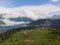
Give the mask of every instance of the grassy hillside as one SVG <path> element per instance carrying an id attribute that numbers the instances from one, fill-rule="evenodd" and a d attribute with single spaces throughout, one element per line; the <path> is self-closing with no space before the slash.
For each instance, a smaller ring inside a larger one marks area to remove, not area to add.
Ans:
<path id="1" fill-rule="evenodd" d="M 59 40 L 60 38 L 59 36 L 56 36 L 60 34 L 56 33 L 57 32 L 56 29 L 48 29 L 48 28 L 35 28 L 35 29 L 31 29 L 31 30 L 24 30 L 30 34 L 30 38 L 28 39 L 25 38 L 24 35 L 21 33 L 21 31 L 17 31 L 13 33 L 9 36 L 10 37 L 2 41 L 2 42 L 0 42 L 0 45 L 60 45 L 60 40 Z M 55 32 L 55 34 L 52 33 L 52 32 Z M 55 35 L 55 34 L 57 34 L 57 35 Z M 58 32 L 59 32 L 59 31 Z M 55 35 L 55 36 L 54 36 Z"/>

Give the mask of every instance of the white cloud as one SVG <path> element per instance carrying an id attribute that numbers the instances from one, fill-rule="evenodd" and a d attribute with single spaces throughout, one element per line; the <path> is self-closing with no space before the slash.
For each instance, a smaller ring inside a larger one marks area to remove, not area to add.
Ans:
<path id="1" fill-rule="evenodd" d="M 53 2 L 58 2 L 60 0 L 50 0 Z"/>
<path id="2" fill-rule="evenodd" d="M 27 24 L 25 22 L 21 21 L 22 22 L 17 22 L 11 21 L 8 19 L 4 19 L 3 21 L 7 26 L 11 25 L 20 24 Z M 2 24 L 2 26 L 3 26 L 3 25 Z M 5 25 L 4 24 L 4 26 L 5 26 Z"/>
<path id="3" fill-rule="evenodd" d="M 34 20 L 36 20 L 40 18 L 44 18 L 47 17 L 48 14 L 52 12 L 60 11 L 60 7 L 54 6 L 56 5 L 48 4 L 47 5 L 43 5 L 35 6 L 25 6 L 13 8 L 0 8 L 0 13 L 6 13 L 6 14 L 1 16 L 4 16 L 2 17 L 8 20 L 2 20 L 8 25 L 15 24 L 19 23 L 18 24 L 21 22 L 14 22 L 9 20 L 8 18 L 13 18 L 20 17 L 24 16 L 22 17 L 28 17 Z M 50 15 L 49 14 L 49 16 L 50 16 Z"/>
<path id="4" fill-rule="evenodd" d="M 51 4 L 46 5 L 36 6 L 25 6 L 14 8 L 3 8 L 3 11 L 0 7 L 0 12 L 4 13 L 8 13 L 4 16 L 2 17 L 9 18 L 13 18 L 16 17 L 14 18 L 24 16 L 32 18 L 36 19 L 35 18 L 37 19 L 38 17 L 43 18 L 48 14 L 55 11 L 60 11 L 60 7 L 55 6 Z M 12 16 L 11 17 L 11 15 L 12 15 Z"/>

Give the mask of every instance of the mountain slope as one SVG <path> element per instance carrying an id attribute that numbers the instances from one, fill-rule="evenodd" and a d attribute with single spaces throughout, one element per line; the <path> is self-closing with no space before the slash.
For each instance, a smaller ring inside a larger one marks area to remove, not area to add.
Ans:
<path id="1" fill-rule="evenodd" d="M 60 24 L 60 19 L 40 19 L 36 21 L 35 21 L 29 24 L 32 26 L 39 26 L 48 27 L 52 27 L 59 26 Z"/>
<path id="2" fill-rule="evenodd" d="M 60 19 L 56 19 L 51 22 L 50 27 L 55 27 L 59 28 L 60 24 Z"/>
<path id="3" fill-rule="evenodd" d="M 31 23 L 31 25 L 36 26 L 46 26 L 50 23 L 51 19 L 41 19 L 37 20 Z"/>

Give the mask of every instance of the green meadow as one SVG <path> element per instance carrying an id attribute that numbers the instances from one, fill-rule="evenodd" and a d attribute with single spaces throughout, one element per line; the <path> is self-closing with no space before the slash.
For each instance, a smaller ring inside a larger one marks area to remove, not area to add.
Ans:
<path id="1" fill-rule="evenodd" d="M 20 32 L 22 31 L 18 31 L 14 33 L 13 33 L 6 39 L 0 42 L 0 45 L 60 45 L 60 32 L 59 31 L 60 29 L 54 29 L 56 28 L 51 29 L 45 28 L 37 28 L 29 30 L 27 29 L 28 30 L 24 30 L 30 34 L 30 38 L 28 39 L 26 39 L 22 33 Z"/>

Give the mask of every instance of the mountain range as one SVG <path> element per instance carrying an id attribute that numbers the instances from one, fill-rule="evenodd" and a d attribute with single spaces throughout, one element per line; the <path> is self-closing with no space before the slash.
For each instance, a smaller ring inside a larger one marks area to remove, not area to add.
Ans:
<path id="1" fill-rule="evenodd" d="M 26 7 L 22 8 L 24 7 L 10 9 L 5 9 L 4 7 L 4 9 L 0 11 L 0 33 L 2 33 L 14 28 L 18 28 L 30 25 L 33 26 L 47 26 L 52 27 L 52 23 L 57 25 L 58 23 L 57 24 L 51 20 L 57 19 L 59 20 L 54 20 L 58 22 L 60 21 L 58 18 L 60 18 L 60 13 L 59 11 L 56 15 L 56 12 L 53 12 L 52 14 L 47 14 L 47 11 L 49 13 L 50 12 L 50 8 L 52 8 L 48 6 L 49 10 L 47 8 L 46 10 L 46 6 L 44 11 L 42 8 L 44 6 L 36 6 L 38 7 L 33 6 L 31 7 Z M 53 11 L 55 11 L 54 9 Z M 1 8 L 0 7 L 0 9 L 1 9 Z M 41 9 L 42 9 L 42 10 L 41 11 Z M 53 24 L 53 26 L 54 26 L 54 25 Z"/>
<path id="2" fill-rule="evenodd" d="M 44 27 L 55 27 L 60 26 L 60 19 L 40 19 L 31 23 L 30 24 L 31 26 L 35 26 Z"/>

